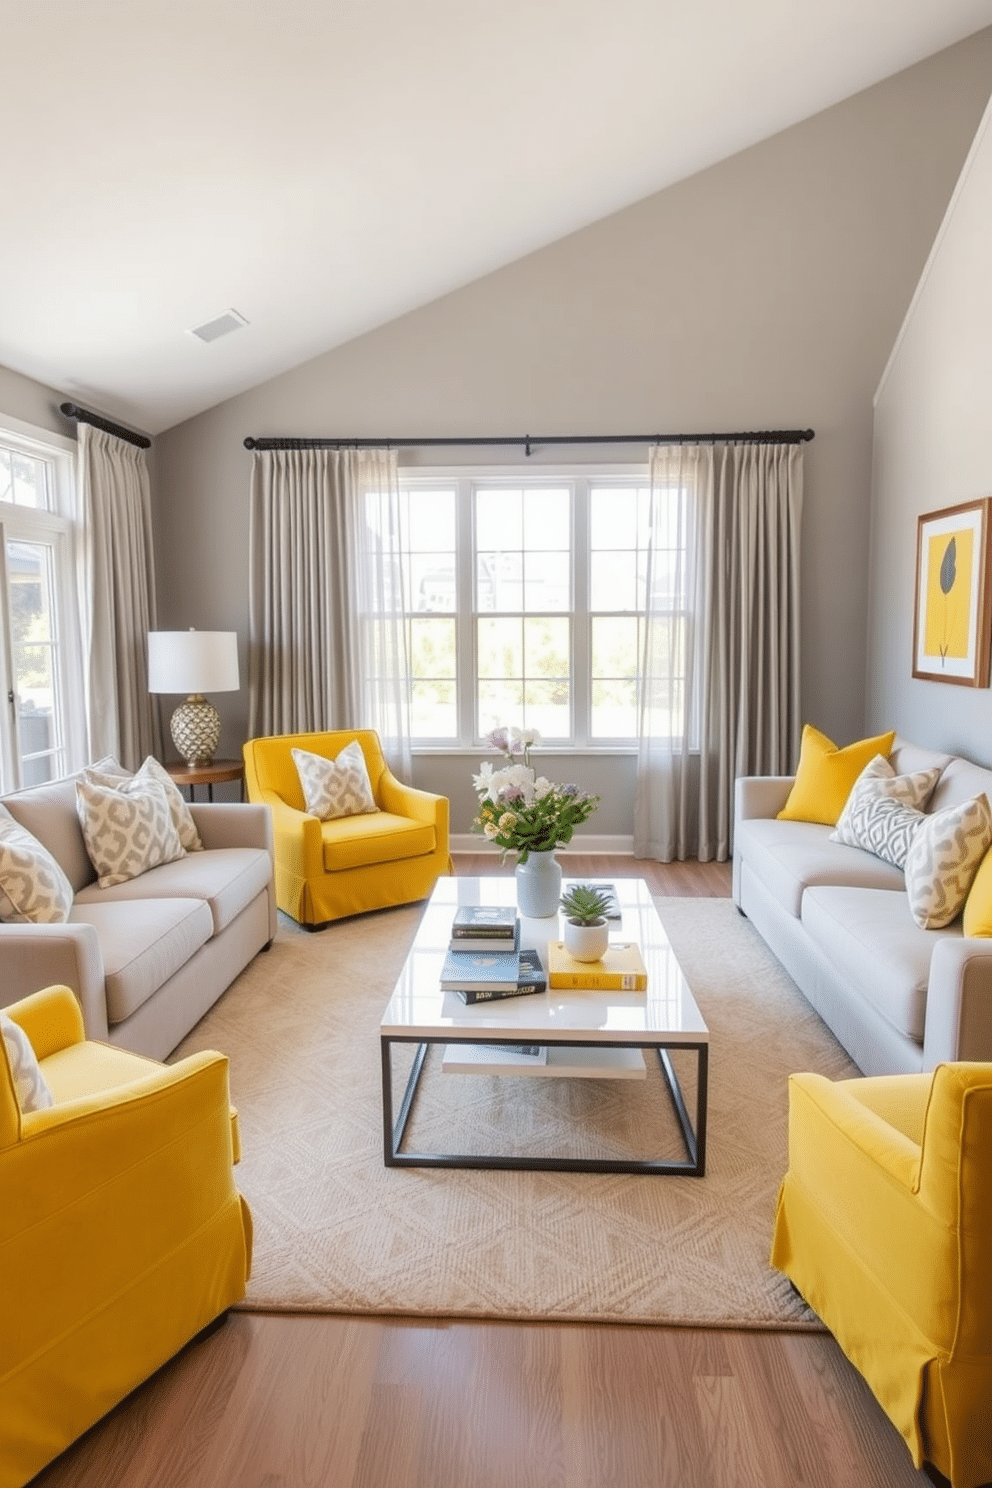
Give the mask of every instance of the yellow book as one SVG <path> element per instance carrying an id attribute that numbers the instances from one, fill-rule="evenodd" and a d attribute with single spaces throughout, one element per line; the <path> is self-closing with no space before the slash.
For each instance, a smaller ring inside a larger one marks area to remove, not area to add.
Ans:
<path id="1" fill-rule="evenodd" d="M 637 991 L 645 991 L 647 987 L 647 971 L 637 942 L 611 942 L 602 958 L 592 962 L 582 962 L 569 955 L 561 940 L 548 943 L 548 980 L 550 988 Z"/>

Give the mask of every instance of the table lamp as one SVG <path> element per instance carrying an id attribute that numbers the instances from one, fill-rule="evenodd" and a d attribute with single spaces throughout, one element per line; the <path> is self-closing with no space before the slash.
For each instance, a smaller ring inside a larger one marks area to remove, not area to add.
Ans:
<path id="1" fill-rule="evenodd" d="M 162 631 L 148 633 L 148 684 L 150 693 L 175 693 L 188 695 L 171 715 L 170 730 L 175 749 L 190 768 L 211 764 L 219 743 L 221 723 L 217 709 L 202 694 L 206 692 L 235 691 L 240 687 L 236 632 L 190 631 Z"/>

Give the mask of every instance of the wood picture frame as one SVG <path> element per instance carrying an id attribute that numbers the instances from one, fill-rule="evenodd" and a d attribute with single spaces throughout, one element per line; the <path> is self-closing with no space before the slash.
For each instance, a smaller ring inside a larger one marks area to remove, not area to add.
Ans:
<path id="1" fill-rule="evenodd" d="M 989 687 L 992 631 L 992 589 L 989 572 L 989 530 L 991 498 L 985 497 L 919 516 L 918 521 L 912 675 L 917 678 L 974 687 Z"/>

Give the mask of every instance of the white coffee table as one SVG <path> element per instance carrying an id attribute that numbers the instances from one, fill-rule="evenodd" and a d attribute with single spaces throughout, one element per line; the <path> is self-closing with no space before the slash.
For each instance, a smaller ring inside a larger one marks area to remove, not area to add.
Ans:
<path id="1" fill-rule="evenodd" d="M 637 940 L 648 970 L 648 989 L 643 993 L 550 989 L 542 993 L 465 1005 L 455 993 L 440 990 L 439 975 L 456 906 L 468 903 L 515 904 L 515 884 L 507 877 L 443 877 L 437 883 L 380 1026 L 385 1165 L 705 1175 L 709 1033 L 675 957 L 644 880 L 615 878 L 623 922 L 611 925 L 611 939 Z M 404 1151 L 404 1138 L 430 1046 L 445 1046 L 444 1066 L 463 1070 L 478 1067 L 480 1073 L 535 1074 L 544 1078 L 647 1078 L 642 1051 L 655 1051 L 684 1142 L 685 1158 L 629 1159 Z M 543 920 L 521 919 L 521 946 L 536 946 L 545 964 L 548 940 L 561 937 L 561 915 Z M 691 1118 L 668 1051 L 694 1051 L 697 1064 L 695 1116 Z M 418 1045 L 398 1113 L 393 1108 L 393 1050 L 398 1043 Z M 533 1066 L 498 1051 L 501 1045 L 534 1045 L 547 1049 L 547 1061 Z"/>

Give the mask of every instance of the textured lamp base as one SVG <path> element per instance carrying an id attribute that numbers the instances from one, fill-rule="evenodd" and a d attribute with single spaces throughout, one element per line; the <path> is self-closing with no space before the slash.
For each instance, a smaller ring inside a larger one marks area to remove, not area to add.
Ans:
<path id="1" fill-rule="evenodd" d="M 173 742 L 182 759 L 191 767 L 199 766 L 211 763 L 219 745 L 221 725 L 219 714 L 213 704 L 198 694 L 193 694 L 175 709 L 170 719 L 170 729 Z"/>

